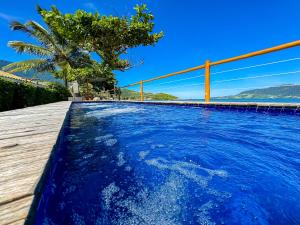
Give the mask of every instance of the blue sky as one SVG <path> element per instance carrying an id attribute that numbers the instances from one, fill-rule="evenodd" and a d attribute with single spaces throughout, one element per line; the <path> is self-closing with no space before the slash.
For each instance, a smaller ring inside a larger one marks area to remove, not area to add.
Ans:
<path id="1" fill-rule="evenodd" d="M 207 59 L 214 61 L 300 39 L 300 1 L 295 0 L 175 0 L 145 1 L 123 0 L 73 1 L 61 0 L 57 1 L 43 0 L 1 1 L 0 6 L 0 59 L 15 61 L 31 58 L 27 55 L 19 55 L 7 47 L 7 41 L 12 40 L 22 40 L 29 41 L 25 34 L 9 31 L 8 22 L 12 20 L 18 20 L 24 22 L 31 19 L 42 22 L 35 10 L 35 5 L 39 4 L 46 8 L 54 4 L 64 12 L 73 12 L 79 8 L 91 11 L 97 10 L 103 14 L 125 15 L 133 13 L 132 7 L 137 3 L 146 3 L 155 16 L 155 31 L 164 31 L 165 37 L 154 47 L 140 47 L 129 51 L 127 57 L 135 63 L 144 60 L 143 64 L 125 72 L 116 72 L 120 86 L 130 83 L 202 64 Z M 212 74 L 212 96 L 233 94 L 248 89 L 284 84 L 293 84 L 300 83 L 300 66 L 300 47 L 288 50 L 216 67 L 212 69 L 212 73 L 248 66 L 289 59 L 294 59 L 289 61 L 271 65 L 242 70 L 216 74 Z M 145 86 L 145 91 L 162 92 L 167 92 L 183 98 L 201 98 L 203 94 L 203 77 L 196 77 L 203 74 L 203 70 L 151 83 Z M 232 80 L 246 77 L 259 77 L 243 80 Z M 197 78 L 174 82 L 175 80 L 195 77 Z M 230 82 L 220 82 L 223 80 L 231 80 Z"/>

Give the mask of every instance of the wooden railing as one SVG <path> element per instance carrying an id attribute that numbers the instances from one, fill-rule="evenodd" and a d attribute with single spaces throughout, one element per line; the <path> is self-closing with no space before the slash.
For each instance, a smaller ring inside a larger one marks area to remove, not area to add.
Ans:
<path id="1" fill-rule="evenodd" d="M 210 101 L 210 71 L 211 67 L 227 63 L 236 61 L 253 57 L 282 50 L 298 46 L 300 46 L 300 40 L 296 40 L 298 41 L 291 42 L 273 47 L 253 52 L 234 57 L 212 62 L 210 60 L 206 60 L 204 64 L 202 65 L 175 72 L 164 75 L 151 78 L 146 80 L 142 80 L 131 84 L 126 85 L 120 88 L 132 87 L 130 86 L 140 85 L 140 100 L 144 102 L 144 83 L 151 82 L 157 80 L 166 78 L 186 73 L 202 69 L 205 69 L 204 84 L 205 91 L 204 89 L 205 97 L 204 95 L 205 102 L 209 103 Z"/>

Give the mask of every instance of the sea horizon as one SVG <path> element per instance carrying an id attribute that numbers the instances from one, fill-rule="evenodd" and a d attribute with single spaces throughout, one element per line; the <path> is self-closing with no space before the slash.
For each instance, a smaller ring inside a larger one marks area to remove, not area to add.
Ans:
<path id="1" fill-rule="evenodd" d="M 300 103 L 300 98 L 254 98 L 244 99 L 226 98 L 211 98 L 211 102 L 262 102 L 281 103 Z M 202 99 L 178 99 L 174 100 L 168 100 L 171 101 L 181 101 L 198 102 L 203 102 L 206 100 Z"/>

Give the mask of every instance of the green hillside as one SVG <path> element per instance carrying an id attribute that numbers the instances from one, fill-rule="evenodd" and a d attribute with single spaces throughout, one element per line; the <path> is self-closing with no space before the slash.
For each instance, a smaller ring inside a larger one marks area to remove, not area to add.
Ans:
<path id="1" fill-rule="evenodd" d="M 19 72 L 13 73 L 16 75 L 25 78 L 37 78 L 41 80 L 47 81 L 56 82 L 62 83 L 62 80 L 58 79 L 57 79 L 50 73 L 42 73 L 37 75 L 34 71 L 29 71 L 27 72 Z M 0 60 L 0 70 L 2 70 L 2 66 L 3 67 L 11 63 L 11 62 L 4 60 Z"/>
<path id="2" fill-rule="evenodd" d="M 156 93 L 158 94 L 149 93 L 145 92 L 144 95 L 145 100 L 175 100 L 178 98 L 175 96 L 164 93 Z M 140 98 L 140 93 L 138 92 L 126 89 L 122 89 L 121 96 L 122 99 L 129 100 L 139 100 Z"/>
<path id="3" fill-rule="evenodd" d="M 279 86 L 271 87 L 266 88 L 244 91 L 236 95 L 220 97 L 223 98 L 234 98 L 238 99 L 245 98 L 251 99 L 252 98 L 300 98 L 300 85 L 283 85 Z"/>

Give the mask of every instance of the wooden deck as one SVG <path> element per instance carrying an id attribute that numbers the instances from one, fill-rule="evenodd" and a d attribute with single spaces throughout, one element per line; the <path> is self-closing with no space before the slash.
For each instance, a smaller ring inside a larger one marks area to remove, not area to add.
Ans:
<path id="1" fill-rule="evenodd" d="M 55 144 L 71 102 L 59 102 L 50 104 L 3 112 L 0 112 L 0 224 L 23 224 L 29 211 L 34 195 L 35 188 L 38 183 L 43 172 L 48 159 Z"/>

